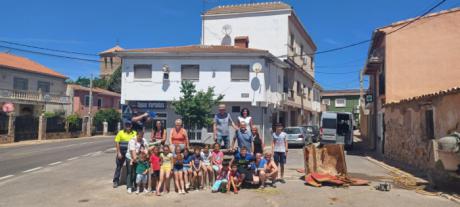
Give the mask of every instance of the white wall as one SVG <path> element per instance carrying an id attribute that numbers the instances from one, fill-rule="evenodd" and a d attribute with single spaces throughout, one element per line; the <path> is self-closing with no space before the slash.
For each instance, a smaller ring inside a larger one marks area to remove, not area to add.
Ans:
<path id="1" fill-rule="evenodd" d="M 232 41 L 233 46 L 235 36 L 249 36 L 249 48 L 263 49 L 267 50 L 275 56 L 287 55 L 288 25 L 288 17 L 291 11 L 276 11 L 274 12 L 269 12 L 253 14 L 224 15 L 218 16 L 203 16 L 203 30 L 204 40 L 203 44 L 208 45 L 221 45 L 223 39 L 225 35 L 222 29 L 224 25 L 230 25 L 232 30 L 229 35 Z"/>
<path id="2" fill-rule="evenodd" d="M 299 30 L 294 25 L 292 21 L 289 21 L 289 27 L 288 44 L 290 44 L 290 34 L 292 34 L 294 38 L 293 52 L 290 48 L 289 55 L 301 55 L 312 54 L 315 52 L 313 48 L 301 34 Z M 297 64 L 301 65 L 303 69 L 305 69 L 313 78 L 314 76 L 314 71 L 311 70 L 312 63 L 314 68 L 314 63 L 311 58 L 315 56 L 313 55 L 308 55 L 306 65 L 302 65 L 304 62 L 303 57 L 299 56 L 294 58 L 294 60 Z M 300 54 L 301 50 L 301 46 L 303 46 L 303 50 L 302 54 Z"/>

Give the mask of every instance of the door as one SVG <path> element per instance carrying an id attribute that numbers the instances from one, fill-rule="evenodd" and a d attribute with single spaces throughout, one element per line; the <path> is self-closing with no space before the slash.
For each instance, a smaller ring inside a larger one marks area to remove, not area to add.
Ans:
<path id="1" fill-rule="evenodd" d="M 38 117 L 35 117 L 31 115 L 24 115 L 20 116 L 16 116 L 14 124 L 15 124 L 15 142 L 19 141 L 30 140 L 34 140 L 38 139 Z"/>

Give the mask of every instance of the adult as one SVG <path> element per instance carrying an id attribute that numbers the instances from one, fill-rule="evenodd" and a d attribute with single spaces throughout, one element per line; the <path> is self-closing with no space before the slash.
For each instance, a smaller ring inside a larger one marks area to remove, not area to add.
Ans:
<path id="1" fill-rule="evenodd" d="M 264 188 L 265 187 L 265 183 L 261 181 L 264 180 L 264 172 L 266 165 L 266 160 L 263 158 L 261 153 L 256 153 L 255 156 L 255 161 L 252 163 L 251 168 L 252 172 L 253 170 L 253 184 L 260 184 L 260 188 Z"/>
<path id="2" fill-rule="evenodd" d="M 248 153 L 252 154 L 254 151 L 254 146 L 253 137 L 251 131 L 246 128 L 246 124 L 247 123 L 243 122 L 241 124 L 240 122 L 240 127 L 238 131 L 237 129 L 235 136 L 233 140 L 233 145 L 232 149 L 235 150 L 236 150 L 235 146 L 237 142 L 238 143 L 238 147 L 240 150 L 243 146 L 247 148 Z"/>
<path id="3" fill-rule="evenodd" d="M 124 128 L 118 132 L 114 140 L 115 141 L 116 155 L 116 168 L 114 173 L 113 182 L 113 187 L 115 188 L 119 186 L 120 174 L 121 169 L 126 160 L 126 154 L 128 150 L 128 144 L 131 139 L 135 137 L 136 137 L 137 133 L 136 132 L 132 130 L 132 125 L 131 121 L 125 120 L 124 124 Z M 128 169 L 129 165 L 129 162 L 126 162 L 126 166 Z"/>
<path id="4" fill-rule="evenodd" d="M 252 127 L 252 130 L 251 130 L 253 142 L 254 148 L 254 154 L 255 154 L 259 153 L 263 155 L 263 152 L 265 147 L 264 140 L 259 133 L 257 127 Z"/>
<path id="5" fill-rule="evenodd" d="M 251 116 L 250 115 L 249 109 L 247 108 L 243 108 L 240 113 L 240 116 L 238 116 L 238 120 L 240 125 L 242 122 L 246 123 L 246 126 L 252 129 L 253 125 L 253 120 Z"/>
<path id="6" fill-rule="evenodd" d="M 277 165 L 276 164 L 272 159 L 272 155 L 270 152 L 266 152 L 264 158 L 263 157 L 264 162 L 261 164 L 264 164 L 264 167 L 259 170 L 259 175 L 262 188 L 264 188 L 267 180 L 271 180 L 272 184 L 272 187 L 275 187 L 275 183 L 274 183 L 277 177 L 278 171 Z M 260 164 L 259 167 L 261 167 Z"/>
<path id="7" fill-rule="evenodd" d="M 138 111 L 136 108 L 131 119 L 133 131 L 144 131 L 145 124 L 150 121 L 152 120 L 150 115 L 148 112 L 142 113 Z"/>
<path id="8" fill-rule="evenodd" d="M 155 123 L 155 125 L 151 132 L 151 137 L 149 145 L 152 146 L 157 146 L 164 145 L 166 141 L 166 131 L 162 124 L 163 123 L 159 120 L 158 119 Z"/>
<path id="9" fill-rule="evenodd" d="M 180 146 L 181 151 L 183 151 L 185 147 L 189 148 L 189 142 L 187 132 L 183 127 L 183 123 L 181 119 L 176 119 L 175 122 L 175 128 L 171 129 L 170 135 L 169 138 L 169 142 L 171 145 L 171 150 L 174 150 L 176 145 Z"/>
<path id="10" fill-rule="evenodd" d="M 252 182 L 253 180 L 251 169 L 251 164 L 254 160 L 253 156 L 249 153 L 248 153 L 247 149 L 244 145 L 239 151 L 235 151 L 234 156 L 231 160 L 230 162 L 230 166 L 231 166 L 235 163 L 237 165 L 238 171 L 240 174 L 240 180 L 244 182 Z"/>
<path id="11" fill-rule="evenodd" d="M 219 144 L 225 149 L 228 149 L 230 146 L 229 131 L 230 133 L 229 125 L 230 125 L 236 130 L 237 128 L 232 119 L 230 114 L 226 112 L 226 108 L 225 104 L 221 104 L 217 107 L 219 112 L 215 115 L 213 125 L 213 131 L 214 141 Z M 222 142 L 224 143 L 222 146 Z"/>
<path id="12" fill-rule="evenodd" d="M 148 150 L 147 152 L 148 147 L 146 139 L 142 136 L 144 136 L 144 132 L 140 129 L 137 133 L 136 138 L 133 138 L 129 141 L 128 146 L 128 151 L 126 152 L 126 156 L 127 164 L 129 161 L 129 168 L 127 165 L 127 183 L 128 193 L 133 193 L 133 188 L 137 187 L 135 186 L 136 176 L 136 169 L 137 163 L 139 160 L 138 158 L 142 151 L 143 152 L 148 155 Z"/>
<path id="13" fill-rule="evenodd" d="M 274 160 L 276 164 L 276 165 L 280 167 L 280 181 L 281 183 L 285 183 L 284 176 L 284 164 L 285 166 L 288 150 L 287 133 L 283 132 L 283 128 L 282 124 L 278 123 L 277 125 L 276 123 L 276 129 L 274 133 L 272 135 L 273 139 L 272 140 L 272 152 L 274 152 Z"/>

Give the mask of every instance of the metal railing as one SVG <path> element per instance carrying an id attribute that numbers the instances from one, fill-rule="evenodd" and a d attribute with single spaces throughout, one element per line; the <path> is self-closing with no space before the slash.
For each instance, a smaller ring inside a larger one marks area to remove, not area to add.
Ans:
<path id="1" fill-rule="evenodd" d="M 70 104 L 69 97 L 65 96 L 53 94 L 43 93 L 40 91 L 26 91 L 18 90 L 4 89 L 0 89 L 0 98 L 5 99 L 13 100 L 32 101 L 44 103 L 66 104 Z"/>

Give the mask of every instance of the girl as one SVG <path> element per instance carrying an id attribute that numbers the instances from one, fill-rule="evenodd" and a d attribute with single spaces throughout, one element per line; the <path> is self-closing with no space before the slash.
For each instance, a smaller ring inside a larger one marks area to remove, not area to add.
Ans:
<path id="1" fill-rule="evenodd" d="M 157 186 L 156 195 L 160 197 L 160 188 L 164 183 L 166 192 L 169 193 L 170 176 L 173 163 L 173 155 L 170 151 L 169 145 L 165 145 L 163 148 L 163 153 L 160 154 L 161 161 L 160 178 L 159 183 Z"/>
<path id="2" fill-rule="evenodd" d="M 215 143 L 213 149 L 214 149 L 212 153 L 212 167 L 215 173 L 219 172 L 222 168 L 223 156 L 224 158 L 223 152 L 220 151 L 220 145 L 217 143 Z"/>
<path id="3" fill-rule="evenodd" d="M 166 131 L 162 125 L 162 122 L 158 120 L 157 122 L 156 120 L 155 126 L 152 130 L 151 135 L 150 145 L 153 146 L 159 146 L 165 144 L 166 138 Z"/>
<path id="4" fill-rule="evenodd" d="M 250 128 L 254 127 L 253 126 L 253 121 L 251 116 L 250 115 L 249 109 L 245 108 L 243 108 L 240 113 L 240 115 L 238 118 L 239 124 L 243 123 L 241 122 L 245 122 L 247 127 Z"/>
<path id="5" fill-rule="evenodd" d="M 150 165 L 149 167 L 148 156 L 148 154 L 144 151 L 142 151 L 137 162 L 136 169 L 136 179 L 137 189 L 136 194 L 139 194 L 141 187 L 143 191 L 145 193 L 147 193 L 147 182 Z"/>
<path id="6" fill-rule="evenodd" d="M 257 128 L 256 127 L 252 127 L 252 134 L 253 138 L 254 152 L 253 152 L 255 156 L 258 153 L 263 154 L 263 150 L 265 146 L 263 137 L 261 137 L 259 133 Z"/>
<path id="7" fill-rule="evenodd" d="M 197 190 L 200 188 L 200 184 L 204 183 L 203 182 L 202 167 L 202 162 L 200 153 L 200 149 L 201 148 L 197 147 L 194 149 L 194 153 L 191 165 L 192 167 L 193 175 L 192 182 L 194 186 L 195 190 L 199 191 Z"/>
<path id="8" fill-rule="evenodd" d="M 183 173 L 183 158 L 181 154 L 179 153 L 180 154 L 176 154 L 174 160 L 174 168 L 175 184 L 177 189 L 180 194 L 185 194 L 184 184 Z"/>
<path id="9" fill-rule="evenodd" d="M 183 153 L 184 161 L 183 160 L 184 165 L 183 170 L 184 176 L 185 190 L 187 191 L 190 187 L 190 182 L 193 172 L 191 168 L 191 162 L 193 158 L 193 157 L 190 153 L 188 148 L 185 148 Z"/>
<path id="10" fill-rule="evenodd" d="M 222 186 L 224 186 L 223 189 L 227 189 L 225 187 L 227 186 L 228 182 L 229 168 L 228 163 L 225 163 L 221 169 L 217 173 L 217 177 L 215 182 L 212 188 L 212 192 L 215 193 L 222 189 Z"/>
<path id="11" fill-rule="evenodd" d="M 206 189 L 208 185 L 210 188 L 213 182 L 214 174 L 214 173 L 211 163 L 212 155 L 209 150 L 210 146 L 211 145 L 207 144 L 201 153 L 201 157 L 203 164 L 203 173 L 204 180 L 203 184 L 205 189 Z M 204 183 L 207 182 L 207 185 Z"/>
<path id="12" fill-rule="evenodd" d="M 156 186 L 158 185 L 158 181 L 160 176 L 160 163 L 161 159 L 160 156 L 159 147 L 153 147 L 152 152 L 150 158 L 151 169 L 152 175 L 150 180 L 149 178 L 149 185 L 154 193 L 156 192 Z"/>
<path id="13" fill-rule="evenodd" d="M 175 145 L 177 146 L 174 146 L 173 153 L 173 159 L 174 159 L 178 156 L 176 155 L 181 155 L 182 153 L 181 154 L 181 149 L 179 145 Z M 175 172 L 173 169 L 173 178 L 174 188 L 175 192 L 181 193 L 180 192 L 179 187 L 180 186 L 176 185 L 176 179 Z"/>

